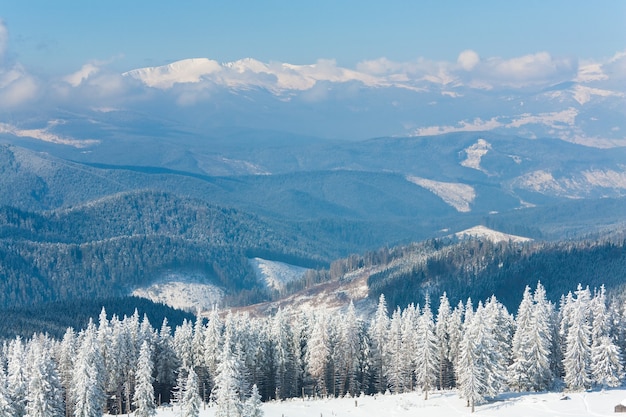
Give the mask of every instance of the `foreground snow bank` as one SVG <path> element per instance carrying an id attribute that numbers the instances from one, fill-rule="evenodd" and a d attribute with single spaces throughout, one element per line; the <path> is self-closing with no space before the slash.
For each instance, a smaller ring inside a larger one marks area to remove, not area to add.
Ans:
<path id="1" fill-rule="evenodd" d="M 616 390 L 574 393 L 567 393 L 569 400 L 562 400 L 563 394 L 557 393 L 543 393 L 539 394 L 529 393 L 510 393 L 499 396 L 496 401 L 478 406 L 473 415 L 465 405 L 465 401 L 458 398 L 456 392 L 430 393 L 426 402 L 421 393 L 411 393 L 395 395 L 381 395 L 352 398 L 314 400 L 300 400 L 296 399 L 282 402 L 271 402 L 263 405 L 264 417 L 370 417 L 374 416 L 397 417 L 413 417 L 417 415 L 427 417 L 473 416 L 542 417 L 566 416 L 570 417 L 583 416 L 615 416 L 614 407 L 626 398 L 626 389 L 614 389 Z M 160 408 L 157 417 L 179 417 L 178 407 Z M 215 408 L 207 408 L 200 411 L 200 417 L 214 417 Z"/>

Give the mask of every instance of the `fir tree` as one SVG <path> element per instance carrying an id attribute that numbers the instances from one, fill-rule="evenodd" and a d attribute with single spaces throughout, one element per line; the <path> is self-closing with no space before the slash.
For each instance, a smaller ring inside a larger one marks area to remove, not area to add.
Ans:
<path id="1" fill-rule="evenodd" d="M 263 417 L 264 413 L 261 407 L 262 403 L 261 402 L 261 397 L 259 393 L 256 385 L 253 385 L 250 397 L 246 401 L 244 405 L 243 412 L 243 417 Z"/>
<path id="2" fill-rule="evenodd" d="M 591 357 L 593 382 L 597 385 L 603 387 L 616 387 L 621 385 L 621 382 L 624 377 L 621 354 L 617 345 L 607 336 L 602 336 L 592 348 Z"/>
<path id="3" fill-rule="evenodd" d="M 211 395 L 216 407 L 215 417 L 241 417 L 243 407 L 240 390 L 241 382 L 240 370 L 234 353 L 231 349 L 230 332 L 227 331 L 215 379 L 215 384 Z"/>
<path id="4" fill-rule="evenodd" d="M 387 388 L 387 383 L 385 376 L 387 372 L 386 367 L 388 363 L 386 356 L 387 348 L 386 346 L 390 322 L 385 298 L 382 293 L 379 298 L 379 303 L 374 317 L 372 320 L 369 331 L 369 337 L 371 344 L 371 371 L 374 381 L 374 386 L 377 392 L 384 392 Z"/>
<path id="5" fill-rule="evenodd" d="M 137 363 L 136 382 L 136 386 L 133 398 L 133 405 L 135 408 L 135 416 L 140 417 L 150 417 L 156 414 L 156 407 L 154 397 L 154 389 L 152 383 L 153 363 L 151 357 L 153 353 L 148 341 L 144 341 L 140 349 L 139 358 Z"/>
<path id="6" fill-rule="evenodd" d="M 63 416 L 65 410 L 62 401 L 62 390 L 56 369 L 54 364 L 45 345 L 46 341 L 39 339 L 34 339 L 30 342 L 28 356 L 31 366 L 28 384 L 28 390 L 26 412 L 26 416 L 31 417 L 56 417 Z"/>
<path id="7" fill-rule="evenodd" d="M 87 328 L 83 333 L 73 373 L 72 384 L 72 398 L 74 402 L 74 408 L 73 413 L 74 417 L 101 417 L 103 413 L 103 405 L 105 398 L 103 375 L 104 371 L 102 360 L 101 353 L 97 345 L 96 332 L 95 327 L 91 321 Z"/>
<path id="8" fill-rule="evenodd" d="M 576 297 L 573 303 L 569 319 L 570 324 L 567 332 L 565 353 L 563 361 L 565 373 L 565 382 L 570 389 L 575 390 L 580 390 L 590 388 L 591 384 L 590 368 L 591 356 L 591 331 L 589 322 L 590 310 L 590 296 L 588 288 L 584 290 L 580 284 L 576 293 Z"/>
<path id="9" fill-rule="evenodd" d="M 13 411 L 13 417 L 21 417 L 25 415 L 26 411 L 26 402 L 28 386 L 28 382 L 25 369 L 26 357 L 24 345 L 21 338 L 18 337 L 9 343 L 8 349 L 7 366 L 7 391 Z"/>
<path id="10" fill-rule="evenodd" d="M 193 368 L 190 368 L 187 373 L 187 379 L 181 388 L 182 394 L 180 397 L 180 417 L 198 417 L 201 404 L 201 400 L 198 393 L 199 389 L 198 378 Z"/>
<path id="11" fill-rule="evenodd" d="M 451 359 L 450 361 L 452 347 L 451 346 L 451 328 L 452 326 L 451 315 L 452 317 L 451 308 L 445 291 L 440 298 L 440 302 L 436 320 L 435 333 L 437 340 L 439 356 L 438 383 L 439 388 L 443 389 L 452 385 L 453 375 L 453 369 Z"/>
<path id="12" fill-rule="evenodd" d="M 0 366 L 0 417 L 14 417 L 13 410 L 11 405 L 9 396 L 7 390 L 8 389 L 7 384 L 7 380 L 6 375 L 4 371 L 4 367 Z"/>
<path id="13" fill-rule="evenodd" d="M 424 393 L 424 399 L 428 400 L 428 392 L 435 388 L 437 380 L 439 368 L 439 360 L 440 356 L 432 313 L 430 307 L 429 299 L 427 298 L 422 314 L 419 319 L 416 336 L 417 344 L 415 352 L 415 372 L 417 385 L 421 388 Z"/>

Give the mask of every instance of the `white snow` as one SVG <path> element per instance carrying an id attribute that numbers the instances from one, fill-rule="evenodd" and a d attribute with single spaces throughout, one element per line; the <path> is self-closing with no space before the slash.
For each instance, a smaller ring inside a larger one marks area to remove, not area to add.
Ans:
<path id="1" fill-rule="evenodd" d="M 305 268 L 280 262 L 267 260 L 258 257 L 249 260 L 250 263 L 254 270 L 259 281 L 265 282 L 267 286 L 278 291 L 282 291 L 287 283 L 302 278 L 308 269 Z"/>
<path id="2" fill-rule="evenodd" d="M 174 62 L 165 66 L 141 68 L 127 72 L 122 75 L 131 77 L 140 80 L 147 86 L 162 89 L 166 89 L 170 88 L 177 83 L 197 83 L 205 76 L 209 74 L 220 72 L 222 68 L 218 62 L 204 58 L 194 58 Z"/>
<path id="3" fill-rule="evenodd" d="M 485 140 L 481 138 L 474 144 L 464 150 L 467 158 L 459 163 L 465 167 L 471 168 L 482 172 L 487 173 L 487 171 L 480 166 L 481 161 L 482 157 L 488 153 L 488 151 L 492 149 L 491 145 Z"/>
<path id="4" fill-rule="evenodd" d="M 58 135 L 49 131 L 50 129 L 61 122 L 57 120 L 51 120 L 45 128 L 29 129 L 22 129 L 7 123 L 0 123 L 0 134 L 9 134 L 18 137 L 26 137 L 39 140 L 46 142 L 71 146 L 77 148 L 83 148 L 94 145 L 99 144 L 100 140 L 88 139 L 80 140 L 65 136 Z"/>
<path id="5" fill-rule="evenodd" d="M 573 97 L 579 104 L 583 105 L 591 100 L 592 96 L 607 97 L 613 96 L 616 97 L 624 97 L 624 93 L 601 89 L 584 86 L 580 85 L 575 85 L 573 92 Z"/>
<path id="6" fill-rule="evenodd" d="M 604 391 L 566 393 L 568 400 L 562 400 L 563 393 L 509 393 L 498 396 L 495 401 L 476 406 L 475 413 L 471 414 L 471 409 L 466 406 L 465 400 L 459 398 L 455 391 L 431 392 L 428 400 L 423 400 L 423 394 L 418 392 L 391 395 L 361 396 L 357 398 L 322 399 L 295 399 L 279 402 L 263 403 L 262 408 L 265 417 L 371 417 L 375 416 L 396 417 L 410 417 L 419 416 L 430 417 L 479 416 L 512 417 L 549 417 L 566 416 L 571 417 L 604 416 L 615 416 L 614 409 L 615 405 L 620 404 L 626 395 L 626 390 L 622 389 Z M 179 408 L 175 405 L 171 407 L 158 408 L 157 417 L 179 417 Z M 199 417 L 214 417 L 215 407 L 200 408 Z"/>
<path id="7" fill-rule="evenodd" d="M 460 212 L 467 212 L 471 211 L 470 205 L 474 200 L 476 196 L 474 188 L 469 185 L 458 183 L 441 182 L 413 176 L 407 176 L 406 179 L 410 182 L 427 189 L 435 194 L 448 204 Z"/>
<path id="8" fill-rule="evenodd" d="M 550 172 L 543 170 L 539 170 L 528 173 L 514 179 L 512 183 L 513 186 L 546 194 L 556 195 L 571 198 L 583 198 L 599 188 L 606 189 L 602 190 L 609 195 L 623 195 L 626 188 L 626 169 L 620 171 L 608 169 L 607 170 L 589 169 L 568 177 L 556 178 Z"/>
<path id="9" fill-rule="evenodd" d="M 496 243 L 504 241 L 523 242 L 531 241 L 532 239 L 525 237 L 499 232 L 486 227 L 481 225 L 479 225 L 456 233 L 455 234 L 457 237 L 462 238 L 470 237 L 486 239 Z"/>
<path id="10" fill-rule="evenodd" d="M 197 313 L 210 310 L 215 306 L 220 304 L 224 294 L 222 290 L 213 284 L 206 283 L 206 277 L 198 273 L 168 272 L 151 285 L 141 288 L 136 288 L 132 293 L 133 296 L 149 299 L 154 302 L 158 302 L 163 303 L 171 307 Z"/>
<path id="11" fill-rule="evenodd" d="M 307 90 L 311 88 L 319 81 L 342 82 L 359 81 L 368 86 L 390 85 L 386 80 L 371 75 L 337 66 L 334 60 L 318 60 L 315 64 L 307 65 L 294 65 L 286 63 L 264 63 L 251 58 L 221 64 L 216 61 L 205 58 L 196 58 L 178 61 L 164 66 L 142 68 L 125 72 L 123 76 L 131 77 L 143 82 L 146 86 L 162 89 L 169 89 L 179 83 L 198 83 L 205 80 L 218 85 L 246 89 L 257 87 L 264 88 L 277 94 L 290 90 Z"/>

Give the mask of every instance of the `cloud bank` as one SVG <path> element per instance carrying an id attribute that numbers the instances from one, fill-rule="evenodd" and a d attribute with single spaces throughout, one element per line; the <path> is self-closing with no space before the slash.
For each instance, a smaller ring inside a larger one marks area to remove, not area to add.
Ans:
<path id="1" fill-rule="evenodd" d="M 183 117 L 195 124 L 211 115 L 216 120 L 231 120 L 232 124 L 244 123 L 265 128 L 292 131 L 309 128 L 314 135 L 318 126 L 343 123 L 344 129 L 338 136 L 357 129 L 369 135 L 430 135 L 462 131 L 501 130 L 532 135 L 549 135 L 571 140 L 583 140 L 591 135 L 608 143 L 623 140 L 625 107 L 626 51 L 621 51 L 602 61 L 553 56 L 545 51 L 514 57 L 486 57 L 471 49 L 461 51 L 453 61 L 439 61 L 421 57 L 405 62 L 394 61 L 384 57 L 362 61 L 353 68 L 341 67 L 334 59 L 320 59 L 310 64 L 299 65 L 283 62 L 263 62 L 250 58 L 225 63 L 203 57 L 181 60 L 167 65 L 134 69 L 121 73 L 112 69 L 111 61 L 92 61 L 63 76 L 34 75 L 19 63 L 7 59 L 10 37 L 6 26 L 0 19 L 0 123 L 2 114 L 16 115 L 19 110 L 44 112 L 58 109 L 110 111 L 129 110 L 160 117 Z M 586 110 L 603 101 L 610 102 L 605 114 Z"/>

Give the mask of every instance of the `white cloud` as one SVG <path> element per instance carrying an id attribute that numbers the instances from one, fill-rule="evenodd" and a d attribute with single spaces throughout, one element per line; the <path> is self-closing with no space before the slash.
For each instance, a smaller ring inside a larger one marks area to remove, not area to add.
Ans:
<path id="1" fill-rule="evenodd" d="M 536 85 L 556 83 L 570 80 L 577 75 L 577 63 L 572 60 L 563 58 L 561 59 L 553 58 L 548 52 L 542 52 L 538 53 L 526 55 L 509 59 L 491 58 L 484 61 L 477 65 L 471 75 L 473 80 L 492 85 L 492 86 L 523 87 L 532 85 Z"/>
<path id="2" fill-rule="evenodd" d="M 7 71 L 0 70 L 0 108 L 12 108 L 22 105 L 35 98 L 38 93 L 38 85 L 37 81 L 20 67 L 17 66 Z"/>
<path id="3" fill-rule="evenodd" d="M 462 52 L 458 55 L 457 63 L 466 71 L 470 71 L 476 67 L 480 61 L 480 57 L 475 51 L 471 50 L 466 50 Z"/>
<path id="4" fill-rule="evenodd" d="M 65 81 L 74 87 L 79 86 L 83 81 L 87 79 L 91 76 L 99 72 L 100 68 L 92 63 L 84 64 L 83 67 L 78 71 L 65 77 L 64 80 Z"/>

